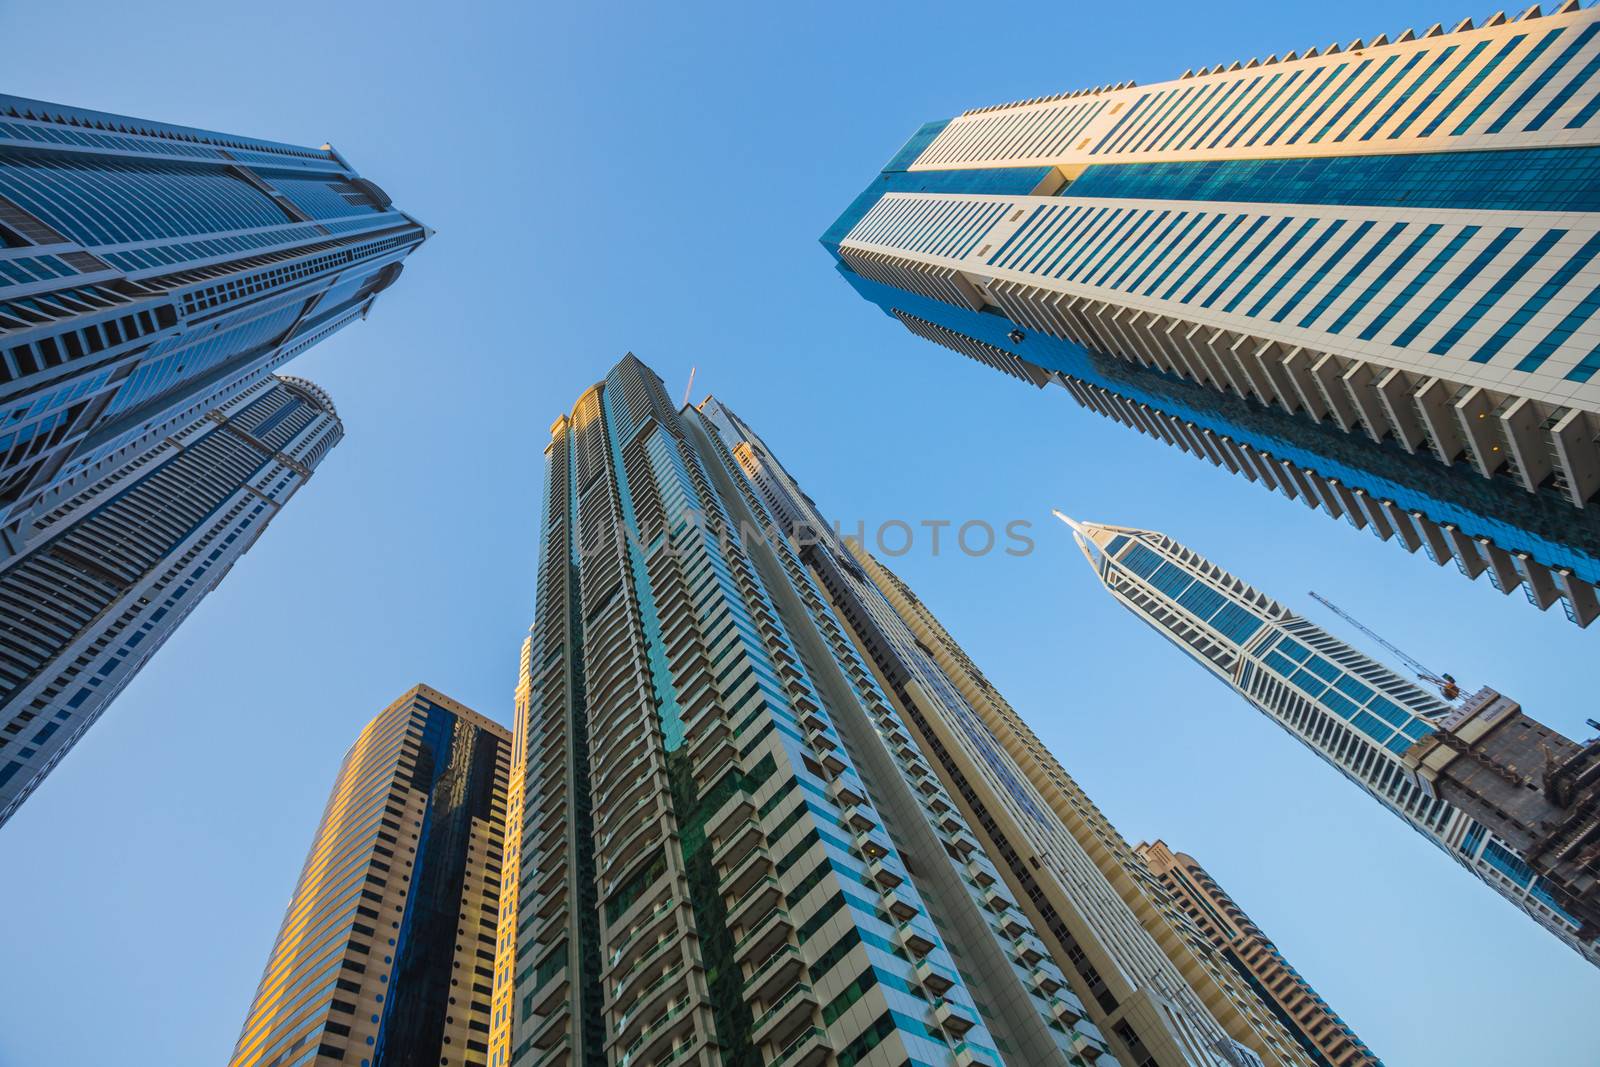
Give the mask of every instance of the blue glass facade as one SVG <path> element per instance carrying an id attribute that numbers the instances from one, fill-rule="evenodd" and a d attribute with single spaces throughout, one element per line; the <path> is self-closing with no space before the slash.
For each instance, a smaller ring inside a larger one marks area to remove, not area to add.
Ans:
<path id="1" fill-rule="evenodd" d="M 1391 441 L 1380 445 L 1361 435 L 1344 433 L 1245 398 L 1217 392 L 1172 376 L 1104 357 L 1045 334 L 1028 334 L 1020 343 L 1008 337 L 1015 325 L 999 315 L 968 310 L 889 287 L 841 269 L 841 275 L 860 295 L 886 309 L 895 307 L 1016 354 L 1034 364 L 1103 387 L 1135 401 L 1298 464 L 1443 523 L 1451 522 L 1468 535 L 1486 537 L 1510 551 L 1521 551 L 1547 566 L 1567 568 L 1587 582 L 1600 582 L 1600 518 L 1575 508 L 1552 493 L 1530 494 L 1513 485 L 1483 479 L 1464 464 L 1446 468 L 1430 457 L 1406 452 Z"/>
<path id="2" fill-rule="evenodd" d="M 1600 529 L 1587 506 L 1600 485 L 1600 61 L 1591 61 L 1600 11 L 1569 9 L 1432 33 L 1216 68 L 1147 86 L 1121 85 L 980 109 L 922 127 L 822 238 L 849 284 L 917 334 L 1035 383 L 1052 376 L 1089 407 L 1419 551 L 1548 607 L 1558 603 L 1580 626 L 1600 617 Z"/>
<path id="3" fill-rule="evenodd" d="M 61 492 L 173 432 L 209 406 L 217 406 L 367 310 L 377 294 L 396 280 L 405 256 L 426 238 L 427 229 L 393 207 L 383 190 L 358 175 L 333 149 L 303 148 L 0 96 L 0 426 L 0 555 L 20 549 L 19 528 L 55 503 Z"/>

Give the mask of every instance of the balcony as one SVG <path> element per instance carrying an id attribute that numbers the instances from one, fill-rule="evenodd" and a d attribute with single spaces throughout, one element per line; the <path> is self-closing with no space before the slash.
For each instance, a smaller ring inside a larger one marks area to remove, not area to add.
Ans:
<path id="1" fill-rule="evenodd" d="M 967 862 L 966 869 L 972 880 L 981 887 L 992 885 L 997 881 L 997 876 L 986 864 L 974 859 Z"/>
<path id="2" fill-rule="evenodd" d="M 880 892 L 880 900 L 883 907 L 892 917 L 894 921 L 908 921 L 916 917 L 920 910 L 905 894 L 890 890 Z"/>
<path id="3" fill-rule="evenodd" d="M 896 929 L 896 937 L 900 944 L 916 960 L 928 955 L 937 945 L 929 933 L 919 927 L 913 922 L 904 922 Z"/>
<path id="4" fill-rule="evenodd" d="M 736 818 L 748 818 L 755 812 L 755 805 L 749 794 L 742 790 L 738 790 L 730 797 L 705 821 L 704 832 L 708 838 L 716 839 L 722 836 L 725 828 L 731 826 Z"/>
<path id="5" fill-rule="evenodd" d="M 814 1014 L 821 1006 L 810 985 L 798 981 L 780 995 L 777 1001 L 754 1020 L 751 1036 L 752 1043 L 758 1045 L 770 1041 L 781 1047 L 786 1045 L 800 1028 L 810 1025 L 814 1020 Z"/>
<path id="6" fill-rule="evenodd" d="M 543 1050 L 532 1062 L 532 1067 L 567 1067 L 572 1061 L 572 1044 L 570 1032 L 562 1030 L 558 1041 L 553 1045 Z"/>
<path id="7" fill-rule="evenodd" d="M 857 833 L 853 840 L 855 848 L 867 862 L 888 855 L 889 851 L 888 846 L 874 836 L 872 830 L 868 829 Z"/>
<path id="8" fill-rule="evenodd" d="M 830 798 L 843 809 L 854 805 L 864 804 L 868 799 L 864 790 L 857 781 L 853 781 L 844 777 L 834 778 L 829 782 L 827 791 Z"/>
<path id="9" fill-rule="evenodd" d="M 995 1062 L 989 1053 L 963 1040 L 955 1047 L 953 1056 L 955 1067 L 995 1067 Z"/>
<path id="10" fill-rule="evenodd" d="M 859 833 L 869 831 L 877 826 L 875 818 L 860 805 L 850 805 L 844 809 L 841 816 L 842 822 L 854 831 Z"/>
<path id="11" fill-rule="evenodd" d="M 1026 931 L 1011 942 L 1011 956 L 1024 966 L 1031 968 L 1049 956 L 1041 940 L 1032 931 Z"/>
<path id="12" fill-rule="evenodd" d="M 1033 986 L 1047 996 L 1052 995 L 1063 987 L 1065 983 L 1062 974 L 1052 966 L 1042 965 L 1033 969 L 1030 973 L 1029 979 Z"/>
<path id="13" fill-rule="evenodd" d="M 636 996 L 630 998 L 627 1007 L 617 1020 L 614 1029 L 626 1039 L 634 1037 L 629 1025 L 641 1018 L 649 1018 L 669 992 L 683 987 L 683 980 L 687 971 L 686 965 L 681 959 L 655 975 Z"/>
<path id="14" fill-rule="evenodd" d="M 998 916 L 996 926 L 1006 938 L 1014 940 L 1019 938 L 1025 933 L 1031 932 L 1028 926 L 1019 913 L 1013 908 L 1009 908 Z"/>
<path id="15" fill-rule="evenodd" d="M 734 826 L 727 837 L 713 843 L 711 858 L 713 865 L 733 869 L 739 867 L 752 851 L 761 845 L 763 839 L 761 825 L 753 818 L 746 818 L 743 822 Z"/>
<path id="16" fill-rule="evenodd" d="M 614 841 L 632 834 L 649 817 L 649 813 L 654 813 L 658 810 L 656 797 L 649 792 L 640 796 L 627 810 L 608 812 L 604 818 L 602 831 L 599 836 L 598 846 L 603 850 Z"/>
<path id="17" fill-rule="evenodd" d="M 767 1067 L 816 1067 L 830 1059 L 834 1051 L 824 1029 L 813 1025 L 794 1038 L 769 1061 Z"/>
<path id="18" fill-rule="evenodd" d="M 1081 1006 L 1058 996 L 1051 999 L 1049 1007 L 1052 1015 L 1058 1022 L 1070 1029 L 1078 1025 L 1084 1017 Z"/>
<path id="19" fill-rule="evenodd" d="M 654 1056 L 675 1039 L 692 1030 L 694 1022 L 694 1001 L 692 996 L 686 995 L 671 1004 L 658 1016 L 645 1025 L 639 1035 L 630 1042 L 617 1061 L 618 1067 L 627 1067 L 631 1064 L 651 1062 Z"/>
<path id="20" fill-rule="evenodd" d="M 661 840 L 663 828 L 659 817 L 654 821 L 645 821 L 615 845 L 603 845 L 597 855 L 600 879 L 606 884 L 606 893 L 614 887 L 613 882 L 622 875 L 628 873 L 635 863 L 644 856 L 649 847 Z"/>
<path id="21" fill-rule="evenodd" d="M 763 1001 L 771 1000 L 800 974 L 803 968 L 803 961 L 796 946 L 785 943 L 754 967 L 744 985 L 745 998 Z"/>
<path id="22" fill-rule="evenodd" d="M 775 905 L 771 909 L 757 917 L 735 941 L 734 949 L 735 959 L 742 961 L 753 958 L 760 959 L 768 955 L 780 944 L 785 943 L 793 929 L 793 924 L 783 906 Z"/>
<path id="23" fill-rule="evenodd" d="M 995 886 L 984 887 L 981 892 L 980 897 L 982 905 L 990 911 L 999 914 L 1012 906 L 1012 902 Z"/>
<path id="24" fill-rule="evenodd" d="M 955 985 L 955 979 L 945 969 L 925 956 L 915 962 L 913 970 L 914 976 L 918 983 L 936 996 L 941 996 Z"/>
<path id="25" fill-rule="evenodd" d="M 758 880 L 762 877 L 768 876 L 773 866 L 765 851 L 759 848 L 753 848 L 745 855 L 744 859 L 721 877 L 720 886 L 723 892 L 738 899 Z"/>
<path id="26" fill-rule="evenodd" d="M 548 978 L 535 992 L 532 1009 L 535 1014 L 550 1015 L 559 1010 L 565 1010 L 565 999 L 569 986 L 569 968 L 563 967 Z"/>
<path id="27" fill-rule="evenodd" d="M 719 721 L 716 729 L 709 732 L 697 741 L 691 752 L 694 779 L 703 786 L 716 780 L 738 759 L 731 732 Z"/>
<path id="28" fill-rule="evenodd" d="M 1092 1064 L 1108 1053 L 1104 1045 L 1095 1041 L 1079 1031 L 1075 1031 L 1068 1036 L 1069 1043 L 1075 1053 L 1086 1062 Z"/>
<path id="29" fill-rule="evenodd" d="M 767 908 L 781 901 L 783 894 L 778 881 L 770 876 L 764 876 L 730 904 L 725 915 L 728 927 L 736 927 L 744 925 L 744 921 L 753 915 L 760 914 Z"/>
<path id="30" fill-rule="evenodd" d="M 614 971 L 618 968 L 628 969 L 616 979 L 619 983 L 626 980 L 626 975 L 646 961 L 659 945 L 674 940 L 679 931 L 676 917 L 672 914 L 678 905 L 670 898 L 660 902 L 649 913 L 639 916 L 628 931 L 613 948 L 610 964 Z"/>
<path id="31" fill-rule="evenodd" d="M 544 1017 L 530 1039 L 534 1047 L 543 1050 L 547 1050 L 562 1042 L 570 1039 L 570 1031 L 567 1024 L 571 1014 L 562 1006 L 561 1010 L 553 1011 Z"/>
<path id="32" fill-rule="evenodd" d="M 931 1012 L 935 1025 L 941 1030 L 959 1037 L 972 1028 L 976 1022 L 971 1009 L 940 997 L 933 1002 Z"/>
<path id="33" fill-rule="evenodd" d="M 867 875 L 870 880 L 887 889 L 892 889 L 900 885 L 904 880 L 904 874 L 890 857 L 885 856 L 875 859 L 868 864 Z"/>

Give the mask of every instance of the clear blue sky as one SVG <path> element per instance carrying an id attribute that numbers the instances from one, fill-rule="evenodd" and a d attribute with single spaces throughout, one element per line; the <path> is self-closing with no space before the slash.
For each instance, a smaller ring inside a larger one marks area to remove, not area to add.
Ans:
<path id="1" fill-rule="evenodd" d="M 1458 20 L 1469 11 L 1441 2 L 1044 4 L 658 4 L 52 3 L 0 0 L 5 92 L 312 145 L 328 141 L 438 232 L 370 317 L 291 365 L 332 392 L 348 435 L 265 536 L 0 834 L 0 1066 L 217 1065 L 229 1055 L 342 754 L 364 720 L 420 680 L 508 723 L 518 646 L 532 613 L 543 448 L 550 422 L 628 348 L 682 392 L 689 371 L 752 422 L 829 513 L 842 519 L 1036 519 L 1039 550 L 1026 559 L 915 554 L 895 563 L 1129 838 L 1158 836 L 1198 857 L 1389 1065 L 1594 1065 L 1600 977 L 1203 673 L 1104 595 L 1047 509 L 1166 530 L 1301 609 L 1311 587 L 1328 594 L 1429 664 L 1515 695 L 1542 719 L 1573 734 L 1592 713 L 1594 635 L 1493 591 L 1079 409 L 1061 389 L 1039 393 L 910 336 L 837 280 L 815 239 L 919 123 L 980 105 L 1125 80 L 1158 81 L 1190 68 Z"/>

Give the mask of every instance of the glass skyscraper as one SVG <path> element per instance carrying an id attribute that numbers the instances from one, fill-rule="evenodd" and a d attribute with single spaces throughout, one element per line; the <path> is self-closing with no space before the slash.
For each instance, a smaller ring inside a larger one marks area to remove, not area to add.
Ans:
<path id="1" fill-rule="evenodd" d="M 1600 483 L 1600 180 L 1600 12 L 1573 2 L 1554 12 L 1378 37 L 1218 66 L 1145 87 L 1129 83 L 980 109 L 922 127 L 822 237 L 846 282 L 914 333 L 1037 386 L 1058 382 L 1082 405 L 1402 546 L 1547 607 L 1558 601 L 1580 626 L 1600 615 L 1600 520 L 1593 505 Z"/>
<path id="2" fill-rule="evenodd" d="M 1047 868 L 1084 900 L 1056 919 L 1073 948 L 1036 924 L 1041 911 L 1008 879 L 1016 864 L 985 843 L 995 839 L 923 745 L 901 699 L 884 689 L 870 634 L 847 616 L 816 556 L 791 537 L 788 487 L 774 482 L 766 451 L 720 403 L 675 410 L 656 375 L 630 354 L 554 423 L 548 452 L 536 620 L 522 654 L 511 795 L 519 795 L 506 838 L 517 850 L 516 899 L 502 902 L 489 1062 L 492 1066 L 721 1064 L 809 1067 L 827 1062 L 1001 1064 L 1190 1064 L 1220 1067 L 1307 1062 L 1271 1019 L 1250 1043 L 1233 1039 L 1091 862 L 1074 855 L 1065 829 L 1052 846 L 1073 869 Z M 920 659 L 914 687 L 953 685 Z M 992 739 L 993 774 L 1018 774 Z M 891 628 L 893 612 L 879 595 L 871 608 Z"/>
<path id="3" fill-rule="evenodd" d="M 20 530 L 114 468 L 260 381 L 286 361 L 367 312 L 378 294 L 398 278 L 402 261 L 429 233 L 330 147 L 311 148 L 195 129 L 0 95 L 0 555 L 25 548 Z"/>
<path id="4" fill-rule="evenodd" d="M 49 511 L 32 516 L 17 532 L 22 551 L 0 558 L 0 825 L 6 821 L 180 624 L 251 546 L 344 434 L 332 401 L 320 388 L 301 379 L 268 375 L 242 387 L 227 401 L 86 485 L 60 497 Z"/>
<path id="5" fill-rule="evenodd" d="M 1558 906 L 1557 896 L 1510 845 L 1467 814 L 1424 788 L 1404 756 L 1414 743 L 1433 734 L 1454 710 L 1451 706 L 1166 535 L 1132 528 L 1066 520 L 1095 574 L 1113 597 L 1441 850 L 1591 962 L 1600 967 L 1600 945 L 1577 936 L 1581 924 Z"/>
<path id="6" fill-rule="evenodd" d="M 486 1063 L 510 760 L 509 731 L 426 685 L 417 685 L 367 723 L 345 757 L 228 1067 L 465 1067 Z"/>

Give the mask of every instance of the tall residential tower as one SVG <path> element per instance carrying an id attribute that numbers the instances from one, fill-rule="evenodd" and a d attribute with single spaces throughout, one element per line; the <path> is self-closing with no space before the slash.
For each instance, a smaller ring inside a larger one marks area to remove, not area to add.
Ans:
<path id="1" fill-rule="evenodd" d="M 509 731 L 425 685 L 417 685 L 371 720 L 346 755 L 229 1065 L 245 1067 L 478 1067 L 487 1063 L 492 980 L 510 760 Z"/>
<path id="2" fill-rule="evenodd" d="M 30 545 L 27 528 L 117 467 L 263 380 L 277 367 L 368 311 L 377 294 L 396 281 L 404 258 L 428 233 L 328 145 L 313 149 L 0 95 L 0 557 Z"/>
<path id="3" fill-rule="evenodd" d="M 1058 382 L 1082 405 L 1400 545 L 1548 607 L 1558 601 L 1580 626 L 1600 615 L 1600 512 L 1593 506 L 1600 482 L 1600 181 L 1600 11 L 1571 0 L 1557 11 L 1386 35 L 1216 66 L 1151 86 L 1118 85 L 970 111 L 921 128 L 822 237 L 847 282 L 913 333 L 1037 386 Z"/>
<path id="4" fill-rule="evenodd" d="M 1138 845 L 1136 852 L 1205 935 L 1275 1010 L 1281 1021 L 1295 1034 L 1319 1067 L 1381 1067 L 1381 1061 L 1296 970 L 1235 901 L 1191 855 L 1172 852 L 1163 840 Z"/>
<path id="5" fill-rule="evenodd" d="M 1112 596 L 1423 836 L 1591 962 L 1600 967 L 1600 945 L 1579 933 L 1581 922 L 1560 907 L 1558 892 L 1534 871 L 1514 847 L 1471 816 L 1427 789 L 1405 757 L 1416 743 L 1428 739 L 1450 720 L 1452 707 L 1164 534 L 1131 528 L 1066 520 L 1096 575 Z"/>
<path id="6" fill-rule="evenodd" d="M 866 648 L 871 638 L 838 611 L 822 576 L 797 542 L 743 426 L 717 402 L 676 411 L 655 374 L 630 355 L 551 427 L 536 621 L 523 655 L 513 774 L 523 793 L 507 839 L 519 842 L 517 898 L 502 908 L 491 1066 L 716 1063 L 746 1067 L 810 1067 L 827 1062 L 999 1064 L 1201 1064 L 1219 1067 L 1306 1062 L 1273 1021 L 1235 1041 L 1090 862 L 1070 874 L 1091 914 L 1057 916 L 1075 944 L 1062 952 L 1004 875 L 1014 864 L 996 853 L 918 739 Z"/>
<path id="7" fill-rule="evenodd" d="M 157 650 L 251 546 L 342 437 L 344 428 L 330 399 L 319 387 L 298 378 L 266 376 L 246 386 L 218 407 L 69 494 L 19 528 L 27 548 L 0 559 L 0 825 L 6 821 Z"/>

